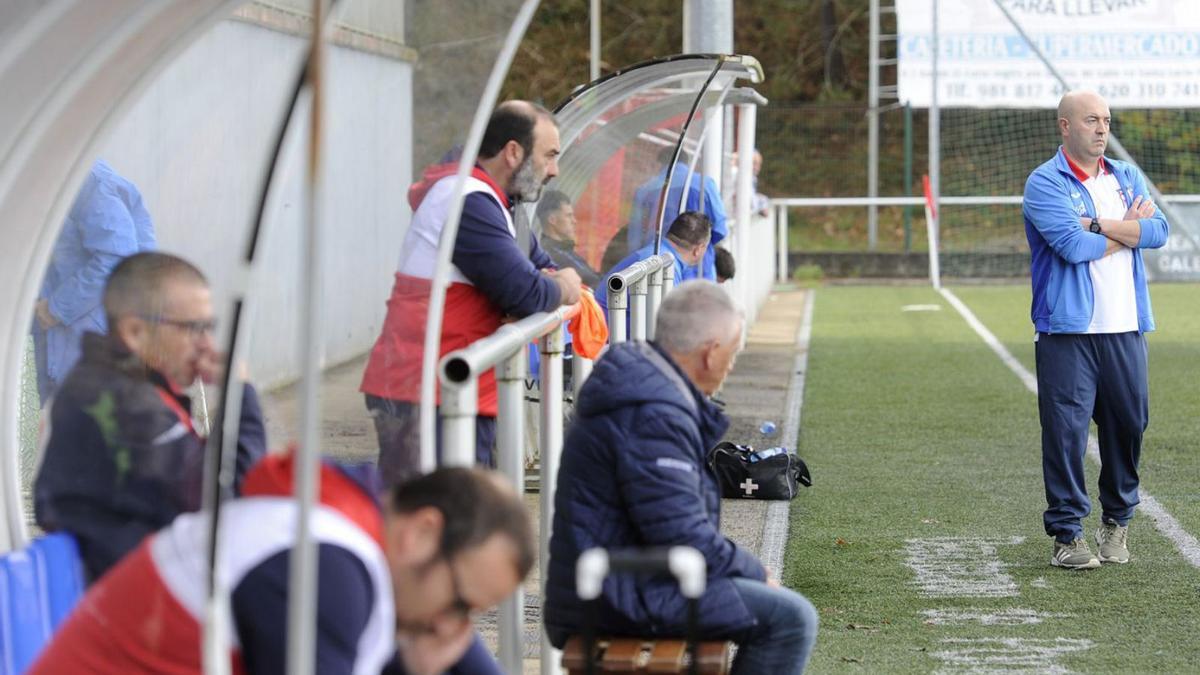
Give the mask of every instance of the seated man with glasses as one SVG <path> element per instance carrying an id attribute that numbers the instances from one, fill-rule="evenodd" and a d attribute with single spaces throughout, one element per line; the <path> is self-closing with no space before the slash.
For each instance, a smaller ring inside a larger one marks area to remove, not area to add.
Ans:
<path id="1" fill-rule="evenodd" d="M 200 508 L 206 444 L 190 417 L 191 401 L 182 391 L 198 380 L 210 383 L 218 379 L 221 359 L 215 348 L 213 309 L 207 281 L 199 270 L 179 257 L 147 251 L 123 259 L 108 277 L 102 298 L 110 334 L 84 333 L 81 356 L 49 403 L 45 448 L 33 491 L 37 524 L 47 531 L 65 530 L 77 539 L 89 578 L 95 580 L 146 537 L 172 521 L 178 514 Z M 245 385 L 240 423 L 235 488 L 246 470 L 265 454 L 266 440 L 261 411 L 253 387 Z"/>
<path id="2" fill-rule="evenodd" d="M 322 466 L 320 498 L 310 520 L 318 549 L 318 577 L 312 592 L 316 598 L 315 671 L 321 675 L 458 673 L 484 675 L 502 672 L 472 628 L 472 615 L 494 606 L 513 593 L 534 564 L 533 532 L 522 499 L 494 475 L 474 468 L 446 468 L 410 480 L 391 490 L 381 506 L 378 474 L 370 466 L 346 467 L 327 463 Z M 206 586 L 208 521 L 203 514 L 184 514 L 145 542 L 89 591 L 29 673 L 201 673 L 201 648 Z M 282 673 L 287 671 L 289 561 L 296 531 L 297 507 L 291 495 L 293 465 L 290 455 L 271 455 L 245 477 L 245 498 L 229 501 L 221 512 L 219 541 L 226 542 L 216 557 L 216 573 L 229 588 L 230 666 L 237 673 Z"/>

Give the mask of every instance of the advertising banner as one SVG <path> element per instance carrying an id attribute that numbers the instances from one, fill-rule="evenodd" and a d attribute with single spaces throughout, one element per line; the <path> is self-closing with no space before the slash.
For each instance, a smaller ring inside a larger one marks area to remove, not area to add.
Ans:
<path id="1" fill-rule="evenodd" d="M 1091 88 L 1106 98 L 1112 109 L 1200 107 L 1200 3 L 1195 0 L 999 0 L 1072 88 Z M 1063 89 L 993 0 L 939 0 L 938 9 L 939 90 L 939 107 L 1054 108 Z M 920 107 L 929 107 L 931 94 L 933 0 L 897 0 L 899 100 Z"/>

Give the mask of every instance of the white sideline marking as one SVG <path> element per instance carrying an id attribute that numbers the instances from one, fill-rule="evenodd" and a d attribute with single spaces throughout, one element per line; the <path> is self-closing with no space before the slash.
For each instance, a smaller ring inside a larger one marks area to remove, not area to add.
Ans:
<path id="1" fill-rule="evenodd" d="M 784 443 L 798 442 L 798 438 L 810 340 L 816 291 L 809 289 L 806 293 L 804 313 L 796 341 L 797 351 L 785 405 L 787 417 L 782 438 Z M 760 548 L 760 560 L 768 571 L 775 574 L 776 578 L 781 578 L 784 549 L 788 533 L 790 501 L 772 501 L 768 506 L 764 522 Z"/>
<path id="2" fill-rule="evenodd" d="M 940 311 L 942 306 L 935 304 L 911 304 L 909 305 L 905 305 L 901 307 L 901 311 L 906 312 Z"/>
<path id="3" fill-rule="evenodd" d="M 1139 487 L 1140 509 L 1153 521 L 1156 528 L 1175 545 L 1187 562 L 1195 567 L 1200 568 L 1200 543 L 1195 536 L 1187 532 L 1171 514 L 1151 495 L 1143 488 Z M 975 316 L 971 310 L 946 288 L 942 288 L 938 291 L 949 302 L 984 341 L 1021 380 L 1032 393 L 1037 393 L 1036 377 L 1023 366 Z M 1098 443 L 1093 435 L 1088 436 L 1087 456 L 1100 465 Z"/>
<path id="4" fill-rule="evenodd" d="M 969 537 L 936 537 L 906 540 L 907 562 L 918 578 L 912 583 L 921 588 L 921 595 L 928 597 L 1014 597 L 1020 594 L 1018 586 L 1012 576 L 1005 571 L 1009 566 L 997 556 L 998 546 L 1021 544 L 1024 540 L 1023 536 L 1004 539 L 988 539 Z"/>
<path id="5" fill-rule="evenodd" d="M 1045 619 L 1056 618 L 1067 618 L 1074 615 L 1060 613 L 1042 612 L 1025 608 L 1006 608 L 999 611 L 971 608 L 967 609 L 939 609 L 925 610 L 923 613 L 926 618 L 925 623 L 932 625 L 962 625 L 970 623 L 977 623 L 983 626 L 1008 626 L 1041 624 Z"/>
<path id="6" fill-rule="evenodd" d="M 947 665 L 935 673 L 1026 673 L 1063 674 L 1072 672 L 1056 662 L 1057 658 L 1064 655 L 1089 649 L 1096 645 L 1092 640 L 1063 638 L 1047 639 L 1015 638 L 993 638 L 959 639 L 942 639 L 941 644 L 955 647 L 935 652 L 933 656 Z"/>

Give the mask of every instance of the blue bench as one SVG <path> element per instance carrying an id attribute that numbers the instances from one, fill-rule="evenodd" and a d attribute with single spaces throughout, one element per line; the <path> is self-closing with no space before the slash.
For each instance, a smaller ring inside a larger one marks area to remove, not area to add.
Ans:
<path id="1" fill-rule="evenodd" d="M 54 533 L 38 539 L 25 549 L 8 553 L 0 557 L 0 675 L 17 675 L 27 670 L 44 646 L 81 597 L 85 588 L 83 568 L 75 541 L 65 533 Z"/>

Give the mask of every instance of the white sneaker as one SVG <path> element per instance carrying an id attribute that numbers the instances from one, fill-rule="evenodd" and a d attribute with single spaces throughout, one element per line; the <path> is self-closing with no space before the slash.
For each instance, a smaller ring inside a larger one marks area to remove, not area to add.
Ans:
<path id="1" fill-rule="evenodd" d="M 1095 569 L 1101 566 L 1100 560 L 1093 555 L 1084 539 L 1080 538 L 1066 544 L 1055 541 L 1053 556 L 1051 560 L 1051 565 L 1070 569 Z"/>
<path id="2" fill-rule="evenodd" d="M 1122 564 L 1129 562 L 1130 556 L 1127 546 L 1127 539 L 1128 527 L 1110 523 L 1104 523 L 1095 531 L 1095 539 L 1099 549 L 1099 560 L 1103 562 Z"/>

